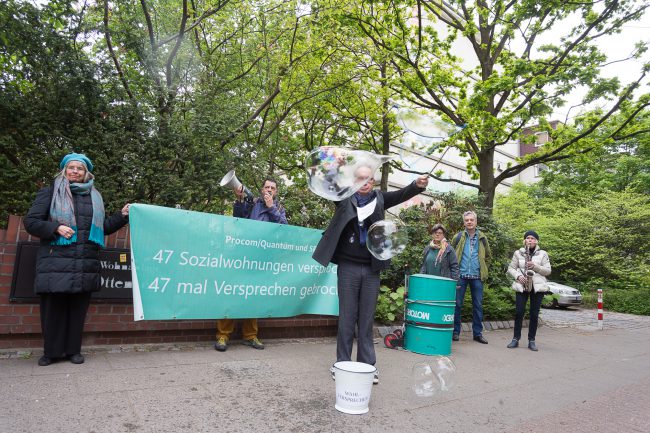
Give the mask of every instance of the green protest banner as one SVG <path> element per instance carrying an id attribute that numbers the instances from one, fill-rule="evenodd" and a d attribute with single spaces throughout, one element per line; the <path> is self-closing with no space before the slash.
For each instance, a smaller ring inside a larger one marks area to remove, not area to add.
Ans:
<path id="1" fill-rule="evenodd" d="M 310 257 L 322 233 L 314 229 L 134 203 L 130 208 L 130 225 L 134 314 L 134 320 L 289 317 L 304 314 L 338 315 L 338 300 L 336 284 L 336 266 L 323 267 Z"/>

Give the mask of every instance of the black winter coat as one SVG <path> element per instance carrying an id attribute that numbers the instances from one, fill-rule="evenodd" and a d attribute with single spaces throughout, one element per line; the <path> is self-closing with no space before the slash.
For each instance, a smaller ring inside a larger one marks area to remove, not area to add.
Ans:
<path id="1" fill-rule="evenodd" d="M 334 255 L 341 235 L 348 223 L 357 217 L 357 205 L 355 195 L 336 203 L 336 209 L 334 215 L 316 248 L 312 256 L 314 260 L 324 266 L 328 266 Z M 373 213 L 368 218 L 371 224 L 384 219 L 384 212 L 386 208 L 390 208 L 399 204 L 417 195 L 425 189 L 423 188 L 418 188 L 414 182 L 400 190 L 388 192 L 376 191 L 377 197 L 377 203 Z M 371 268 L 376 271 L 388 268 L 390 265 L 390 260 L 380 260 L 373 256 L 371 257 Z"/>
<path id="2" fill-rule="evenodd" d="M 51 293 L 73 293 L 92 292 L 100 290 L 100 265 L 99 256 L 100 246 L 88 241 L 91 226 L 93 210 L 90 194 L 73 194 L 73 198 L 77 228 L 77 242 L 71 245 L 61 246 L 49 244 L 56 238 L 56 230 L 60 224 L 49 220 L 49 211 L 52 198 L 53 186 L 43 188 L 39 191 L 24 221 L 25 230 L 32 235 L 40 238 L 41 242 L 37 255 L 36 273 L 34 287 L 36 294 Z M 128 223 L 128 218 L 122 216 L 120 211 L 104 220 L 104 233 L 108 235 L 118 230 Z"/>

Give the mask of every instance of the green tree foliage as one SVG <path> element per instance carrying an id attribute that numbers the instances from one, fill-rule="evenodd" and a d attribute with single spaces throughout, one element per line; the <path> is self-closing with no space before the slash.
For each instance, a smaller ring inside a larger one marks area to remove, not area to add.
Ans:
<path id="1" fill-rule="evenodd" d="M 617 128 L 609 123 L 613 115 L 620 111 L 627 114 L 626 119 L 616 119 L 622 126 L 649 103 L 643 98 L 626 111 L 620 110 L 629 102 L 647 71 L 643 70 L 637 80 L 625 87 L 618 80 L 602 77 L 600 71 L 608 60 L 598 47 L 600 40 L 620 31 L 623 25 L 640 17 L 649 6 L 632 0 L 593 2 L 517 1 L 470 2 L 459 0 L 439 2 L 412 0 L 394 2 L 358 1 L 350 2 L 346 8 L 349 21 L 360 27 L 370 42 L 376 46 L 394 72 L 388 74 L 388 85 L 398 96 L 399 100 L 457 125 L 467 125 L 465 130 L 444 144 L 458 149 L 461 155 L 468 157 L 467 172 L 478 185 L 466 179 L 452 179 L 457 183 L 477 188 L 487 209 L 492 207 L 497 185 L 536 164 L 566 159 L 589 151 L 604 139 L 613 140 L 619 135 Z M 497 175 L 494 171 L 494 156 L 497 149 L 520 137 L 523 128 L 537 123 L 553 138 L 535 154 L 523 158 Z M 568 94 L 581 85 L 588 88 L 583 104 L 608 101 L 607 109 L 591 111 L 553 129 L 547 121 L 549 116 L 566 102 Z M 639 43 L 629 59 L 640 59 L 646 51 L 646 43 Z M 551 32 L 557 42 L 549 43 L 546 37 Z"/>
<path id="2" fill-rule="evenodd" d="M 0 184 L 0 221 L 4 224 L 9 213 L 23 214 L 28 209 L 37 187 L 49 183 L 57 172 L 60 158 L 71 150 L 86 151 L 103 139 L 103 117 L 107 109 L 101 86 L 96 77 L 94 65 L 65 33 L 74 31 L 74 12 L 63 3 L 54 2 L 40 10 L 30 3 L 10 1 L 0 3 L 0 166 L 2 173 Z"/>
<path id="3" fill-rule="evenodd" d="M 591 152 L 579 155 L 572 159 L 553 162 L 538 184 L 526 186 L 517 183 L 508 195 L 499 197 L 495 210 L 496 219 L 508 228 L 512 237 L 531 228 L 537 230 L 541 237 L 540 245 L 549 252 L 553 270 L 551 279 L 581 288 L 586 304 L 595 305 L 597 288 L 605 289 L 606 309 L 638 314 L 650 314 L 650 255 L 647 250 L 647 239 L 650 234 L 649 158 L 650 128 L 648 110 L 639 110 L 633 121 L 621 122 L 623 118 L 629 118 L 629 110 L 637 109 L 633 104 L 623 107 L 623 112 L 614 119 L 619 122 L 615 140 L 605 140 Z"/>
<path id="4" fill-rule="evenodd" d="M 285 207 L 288 222 L 293 225 L 325 230 L 334 212 L 334 204 L 311 193 L 307 193 L 307 187 L 302 181 L 298 183 L 282 188 L 279 195 L 280 199 Z"/>
<path id="5" fill-rule="evenodd" d="M 346 58 L 349 52 L 337 40 L 344 32 L 326 9 L 318 12 L 297 1 L 270 0 L 262 2 L 226 1 L 176 2 L 164 1 L 144 2 L 104 1 L 78 8 L 68 1 L 51 2 L 37 7 L 19 0 L 0 4 L 2 55 L 2 157 L 1 214 L 25 212 L 34 194 L 34 185 L 50 182 L 62 155 L 72 150 L 87 153 L 96 163 L 97 182 L 111 208 L 128 200 L 214 212 L 228 212 L 233 193 L 217 184 L 228 170 L 236 168 L 239 179 L 256 190 L 266 174 L 283 174 L 304 185 L 303 159 L 312 145 L 330 140 L 313 138 L 325 129 L 309 127 L 324 119 L 321 125 L 335 126 L 338 122 L 325 95 L 349 84 L 359 72 Z"/>
<path id="6" fill-rule="evenodd" d="M 644 109 L 635 114 L 635 119 L 620 127 L 614 140 L 603 139 L 600 145 L 595 145 L 590 152 L 577 155 L 573 159 L 558 161 L 552 164 L 552 169 L 543 173 L 539 187 L 539 194 L 568 197 L 582 201 L 589 200 L 592 194 L 613 191 L 621 192 L 625 190 L 642 194 L 650 194 L 650 110 Z M 622 113 L 613 120 L 620 122 L 629 117 L 632 106 L 626 105 Z M 587 190 L 591 194 L 583 194 Z"/>

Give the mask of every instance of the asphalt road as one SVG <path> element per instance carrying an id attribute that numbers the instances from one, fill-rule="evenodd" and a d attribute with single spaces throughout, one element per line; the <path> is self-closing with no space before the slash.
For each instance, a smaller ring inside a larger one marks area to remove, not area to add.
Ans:
<path id="1" fill-rule="evenodd" d="M 600 332 L 594 325 L 593 310 L 543 310 L 544 323 L 537 336 L 539 353 L 524 348 L 506 349 L 513 330 L 507 329 L 484 332 L 490 344 L 484 345 L 471 341 L 471 333 L 463 332 L 450 357 L 457 367 L 456 384 L 451 390 L 428 398 L 417 397 L 412 388 L 412 369 L 416 364 L 431 361 L 431 357 L 376 346 L 381 383 L 373 387 L 367 415 L 346 415 L 335 410 L 335 387 L 328 370 L 335 356 L 335 339 L 268 340 L 266 350 L 259 351 L 234 343 L 226 353 L 217 353 L 209 344 L 85 348 L 87 363 L 75 366 L 66 361 L 42 368 L 35 364 L 40 353 L 5 353 L 0 365 L 0 432 L 335 432 L 592 432 L 649 432 L 650 405 L 650 324 L 646 318 L 606 315 L 606 328 Z"/>

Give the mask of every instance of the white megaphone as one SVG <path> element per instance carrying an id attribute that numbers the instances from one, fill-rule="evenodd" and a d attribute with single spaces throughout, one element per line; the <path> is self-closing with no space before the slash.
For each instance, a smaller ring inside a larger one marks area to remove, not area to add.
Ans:
<path id="1" fill-rule="evenodd" d="M 233 169 L 226 174 L 222 179 L 220 183 L 220 187 L 229 187 L 233 189 L 233 191 L 237 192 L 243 189 L 244 193 L 248 199 L 252 200 L 254 196 L 250 190 L 239 181 L 235 174 L 235 170 Z"/>

